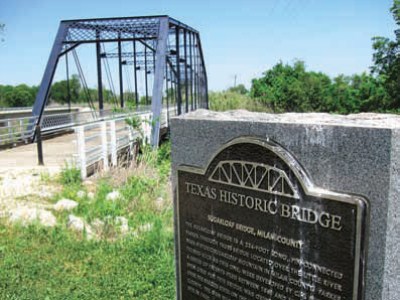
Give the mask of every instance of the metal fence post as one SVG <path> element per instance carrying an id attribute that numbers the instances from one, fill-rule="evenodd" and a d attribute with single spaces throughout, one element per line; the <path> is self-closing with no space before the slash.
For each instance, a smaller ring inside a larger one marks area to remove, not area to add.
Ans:
<path id="1" fill-rule="evenodd" d="M 111 121 L 109 122 L 110 126 L 110 137 L 111 155 L 111 162 L 114 167 L 117 166 L 117 143 L 116 130 L 115 121 Z"/>
<path id="2" fill-rule="evenodd" d="M 25 134 L 24 121 L 23 119 L 20 119 L 19 123 L 20 127 L 20 138 L 24 141 L 26 142 L 25 138 Z"/>
<path id="3" fill-rule="evenodd" d="M 77 136 L 77 140 L 78 154 L 80 166 L 81 176 L 82 179 L 85 179 L 87 177 L 86 162 L 86 158 L 85 141 L 84 126 L 78 126 L 76 130 Z"/>
<path id="4" fill-rule="evenodd" d="M 7 121 L 8 133 L 10 142 L 14 141 L 13 140 L 13 137 L 12 124 L 11 120 L 9 120 Z"/>
<path id="5" fill-rule="evenodd" d="M 36 135 L 37 147 L 38 159 L 38 163 L 41 167 L 42 166 L 44 165 L 43 156 L 43 150 L 42 143 L 41 130 L 40 125 L 36 125 Z"/>
<path id="6" fill-rule="evenodd" d="M 108 160 L 108 154 L 107 135 L 107 126 L 106 122 L 102 122 L 101 125 L 101 134 L 102 152 L 103 166 L 104 170 L 108 170 L 109 169 Z"/>

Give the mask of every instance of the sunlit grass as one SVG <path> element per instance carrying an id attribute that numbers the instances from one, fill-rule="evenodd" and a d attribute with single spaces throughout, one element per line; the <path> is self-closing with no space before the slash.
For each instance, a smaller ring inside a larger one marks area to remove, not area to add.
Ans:
<path id="1" fill-rule="evenodd" d="M 141 170 L 130 176 L 122 186 L 116 186 L 111 179 L 106 177 L 96 182 L 94 196 L 88 198 L 87 189 L 78 178 L 76 171 L 69 169 L 64 170 L 58 182 L 63 182 L 63 189 L 50 201 L 54 202 L 62 198 L 69 198 L 79 202 L 79 206 L 70 212 L 55 212 L 59 224 L 53 228 L 45 228 L 37 224 L 26 227 L 15 225 L 11 226 L 4 222 L 0 222 L 0 299 L 161 299 L 175 299 L 175 291 L 173 221 L 173 213 L 170 205 L 166 205 L 161 209 L 153 204 L 158 197 L 170 200 L 167 189 L 169 173 L 169 146 L 163 146 L 159 152 L 150 154 L 141 158 Z M 114 230 L 107 231 L 102 238 L 87 239 L 85 235 L 72 232 L 67 227 L 68 214 L 73 214 L 82 218 L 89 223 L 96 218 L 103 220 L 111 219 L 120 216 L 127 218 L 132 231 L 139 233 L 121 236 Z M 107 194 L 116 190 L 120 191 L 121 199 L 114 201 L 107 200 Z M 146 224 L 151 224 L 148 230 L 140 231 L 140 227 Z M 84 196 L 78 197 L 83 190 Z"/>

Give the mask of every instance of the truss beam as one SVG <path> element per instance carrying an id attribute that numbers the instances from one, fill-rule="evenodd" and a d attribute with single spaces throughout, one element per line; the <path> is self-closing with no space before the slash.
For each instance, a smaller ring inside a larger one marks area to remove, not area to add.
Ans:
<path id="1" fill-rule="evenodd" d="M 198 108 L 208 108 L 207 83 L 207 76 L 199 32 L 187 25 L 167 16 L 150 16 L 145 17 L 105 18 L 68 20 L 61 21 L 35 101 L 32 112 L 32 118 L 28 128 L 32 130 L 41 124 L 45 108 L 48 101 L 53 78 L 60 58 L 65 57 L 72 50 L 75 58 L 80 46 L 91 44 L 96 48 L 92 53 L 95 58 L 97 68 L 95 76 L 92 81 L 97 81 L 97 93 L 98 109 L 91 105 L 92 112 L 96 114 L 96 109 L 103 110 L 105 100 L 110 98 L 109 92 L 103 92 L 102 59 L 114 58 L 118 59 L 117 77 L 119 77 L 119 89 L 111 95 L 117 99 L 118 95 L 121 108 L 132 98 L 139 109 L 140 101 L 144 95 L 147 103 L 152 105 L 153 121 L 152 136 L 151 141 L 154 147 L 158 144 L 158 137 L 160 130 L 160 113 L 163 105 L 176 106 L 177 115 Z M 105 49 L 101 50 L 103 43 L 115 43 L 117 49 L 108 53 Z M 135 98 L 130 96 L 124 89 L 134 87 Z M 123 77 L 123 64 L 127 70 Z M 128 75 L 133 71 L 134 76 Z"/>

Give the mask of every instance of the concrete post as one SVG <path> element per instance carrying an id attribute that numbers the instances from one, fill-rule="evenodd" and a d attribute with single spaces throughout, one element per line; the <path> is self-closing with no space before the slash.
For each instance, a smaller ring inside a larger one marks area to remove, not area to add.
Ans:
<path id="1" fill-rule="evenodd" d="M 76 128 L 77 138 L 77 146 L 79 162 L 81 174 L 81 178 L 84 179 L 87 177 L 86 162 L 86 158 L 85 141 L 84 126 L 80 126 Z"/>
<path id="2" fill-rule="evenodd" d="M 114 167 L 117 166 L 117 143 L 116 130 L 115 121 L 111 121 L 109 122 L 110 128 L 110 136 L 111 154 L 111 162 Z"/>
<path id="3" fill-rule="evenodd" d="M 100 126 L 101 126 L 101 136 L 102 150 L 102 154 L 103 166 L 104 170 L 108 170 L 109 169 L 108 158 L 108 154 L 107 135 L 107 126 L 106 122 L 102 122 Z"/>

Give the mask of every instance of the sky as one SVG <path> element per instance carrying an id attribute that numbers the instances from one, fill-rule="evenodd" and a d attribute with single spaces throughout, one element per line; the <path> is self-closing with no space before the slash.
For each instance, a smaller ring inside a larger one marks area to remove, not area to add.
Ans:
<path id="1" fill-rule="evenodd" d="M 389 11 L 393 0 L 249 0 L 245 1 L 233 0 L 199 0 L 195 1 L 159 0 L 63 0 L 0 0 L 0 23 L 5 23 L 4 41 L 0 43 L 0 84 L 21 84 L 36 85 L 40 83 L 60 20 L 84 18 L 151 15 L 168 15 L 200 31 L 208 76 L 210 90 L 224 90 L 237 83 L 244 83 L 248 89 L 252 79 L 262 76 L 262 73 L 280 61 L 291 63 L 297 59 L 305 61 L 308 70 L 321 71 L 333 77 L 342 74 L 348 75 L 368 71 L 372 63 L 372 36 L 394 37 L 395 24 Z M 94 86 L 95 75 L 87 75 L 89 84 Z"/>

